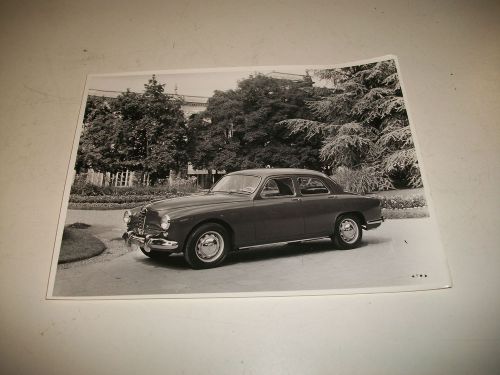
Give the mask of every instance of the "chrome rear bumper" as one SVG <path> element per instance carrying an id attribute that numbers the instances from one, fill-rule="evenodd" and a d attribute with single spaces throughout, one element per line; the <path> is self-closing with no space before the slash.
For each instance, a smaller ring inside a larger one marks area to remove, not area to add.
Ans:
<path id="1" fill-rule="evenodd" d="M 365 226 L 363 228 L 367 230 L 376 228 L 381 225 L 381 224 L 385 219 L 382 215 L 380 219 L 379 219 L 368 221 L 367 221 Z"/>
<path id="2" fill-rule="evenodd" d="M 174 252 L 178 247 L 178 242 L 170 240 L 163 238 L 154 237 L 150 236 L 144 236 L 146 237 L 136 235 L 132 231 L 128 231 L 123 234 L 123 238 L 128 246 L 130 246 L 133 244 L 137 245 L 143 248 L 147 252 L 152 250 L 161 251 Z"/>

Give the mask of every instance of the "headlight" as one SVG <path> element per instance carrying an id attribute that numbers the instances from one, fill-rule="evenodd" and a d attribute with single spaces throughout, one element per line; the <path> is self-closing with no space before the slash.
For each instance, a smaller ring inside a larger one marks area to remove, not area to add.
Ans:
<path id="1" fill-rule="evenodd" d="M 130 210 L 126 210 L 124 213 L 123 220 L 127 225 L 130 222 L 132 214 Z"/>
<path id="2" fill-rule="evenodd" d="M 170 226 L 170 218 L 167 214 L 163 216 L 161 220 L 161 228 L 165 230 L 167 230 Z"/>

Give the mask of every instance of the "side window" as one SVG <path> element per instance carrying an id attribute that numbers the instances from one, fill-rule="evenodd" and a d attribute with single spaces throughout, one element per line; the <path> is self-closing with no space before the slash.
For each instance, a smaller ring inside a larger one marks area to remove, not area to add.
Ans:
<path id="1" fill-rule="evenodd" d="M 287 177 L 285 178 L 270 178 L 265 184 L 261 193 L 261 197 L 266 198 L 279 197 L 294 196 L 295 194 L 292 179 Z"/>
<path id="2" fill-rule="evenodd" d="M 299 177 L 298 180 L 299 185 L 301 194 L 303 195 L 326 194 L 330 193 L 328 189 L 325 185 L 320 179 L 311 177 Z"/>

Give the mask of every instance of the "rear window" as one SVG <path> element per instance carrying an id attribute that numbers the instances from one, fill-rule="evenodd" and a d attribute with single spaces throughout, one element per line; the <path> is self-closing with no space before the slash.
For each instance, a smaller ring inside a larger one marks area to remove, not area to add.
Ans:
<path id="1" fill-rule="evenodd" d="M 329 194 L 329 190 L 323 181 L 318 178 L 312 177 L 299 177 L 298 180 L 300 191 L 302 195 Z"/>

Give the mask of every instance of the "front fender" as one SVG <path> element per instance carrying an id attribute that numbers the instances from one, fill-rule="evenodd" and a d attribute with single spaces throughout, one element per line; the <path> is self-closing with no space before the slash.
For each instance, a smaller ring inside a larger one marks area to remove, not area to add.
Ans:
<path id="1" fill-rule="evenodd" d="M 254 239 L 255 233 L 254 220 L 250 215 L 250 209 L 253 205 L 253 201 L 235 202 L 224 204 L 206 205 L 198 207 L 187 207 L 174 210 L 168 212 L 171 219 L 171 225 L 169 229 L 169 237 L 181 244 L 183 248 L 187 240 L 187 238 L 194 228 L 204 222 L 221 222 L 228 226 L 233 232 L 233 239 L 236 246 L 241 243 L 250 242 Z"/>

